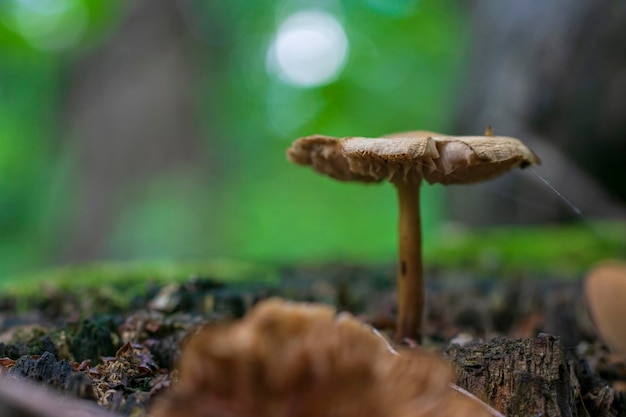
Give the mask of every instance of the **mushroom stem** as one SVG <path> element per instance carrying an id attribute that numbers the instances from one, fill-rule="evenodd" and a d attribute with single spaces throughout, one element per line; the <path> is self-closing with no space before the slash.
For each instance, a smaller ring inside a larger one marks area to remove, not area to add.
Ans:
<path id="1" fill-rule="evenodd" d="M 420 204 L 419 196 L 420 190 L 420 183 L 406 183 L 398 182 L 394 184 L 397 190 L 399 202 L 399 262 L 397 272 L 397 279 L 398 307 L 396 333 L 396 341 L 400 342 L 407 338 L 421 342 L 421 325 L 424 306 L 424 292 L 422 254 Z"/>

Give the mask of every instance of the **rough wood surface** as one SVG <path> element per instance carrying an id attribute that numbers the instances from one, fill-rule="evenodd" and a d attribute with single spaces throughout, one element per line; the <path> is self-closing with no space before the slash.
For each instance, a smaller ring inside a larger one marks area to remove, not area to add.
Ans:
<path id="1" fill-rule="evenodd" d="M 550 335 L 541 334 L 535 339 L 496 339 L 487 344 L 453 345 L 445 352 L 457 366 L 457 384 L 471 392 L 507 416 L 525 416 L 564 417 L 577 416 L 576 398 L 569 365 L 566 360 L 563 348 L 558 338 Z"/>

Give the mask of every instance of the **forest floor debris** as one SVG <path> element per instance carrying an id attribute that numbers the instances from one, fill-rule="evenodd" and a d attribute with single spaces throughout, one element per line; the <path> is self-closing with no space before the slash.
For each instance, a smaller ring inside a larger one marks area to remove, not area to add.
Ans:
<path id="1" fill-rule="evenodd" d="M 340 311 L 349 311 L 389 335 L 393 332 L 394 315 L 393 268 L 330 266 L 315 268 L 283 269 L 279 285 L 264 287 L 241 285 L 226 285 L 207 277 L 192 278 L 184 283 L 155 286 L 125 305 L 106 299 L 106 292 L 68 292 L 48 291 L 40 297 L 27 300 L 15 300 L 8 296 L 0 302 L 0 374 L 20 375 L 70 396 L 95 402 L 105 409 L 123 415 L 139 416 L 172 385 L 180 343 L 191 330 L 205 323 L 223 323 L 238 319 L 255 303 L 271 296 L 280 296 L 291 300 L 316 301 L 333 305 Z M 441 271 L 429 271 L 427 312 L 424 329 L 423 347 L 437 353 L 455 350 L 478 343 L 493 343 L 494 338 L 535 338 L 540 332 L 558 336 L 574 376 L 577 407 L 581 410 L 594 410 L 591 415 L 608 416 L 624 411 L 624 391 L 626 387 L 626 359 L 609 352 L 599 340 L 585 308 L 580 281 L 520 276 L 514 279 L 474 279 L 461 273 L 443 275 Z"/>

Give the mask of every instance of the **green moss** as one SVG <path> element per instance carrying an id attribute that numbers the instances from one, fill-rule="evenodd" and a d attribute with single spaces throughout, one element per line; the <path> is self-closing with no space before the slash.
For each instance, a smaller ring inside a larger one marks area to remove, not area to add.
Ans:
<path id="1" fill-rule="evenodd" d="M 98 362 L 101 357 L 114 356 L 119 347 L 114 342 L 114 334 L 115 328 L 121 323 L 116 323 L 115 320 L 109 317 L 100 317 L 94 320 L 84 320 L 74 325 L 70 326 L 71 340 L 69 344 L 69 350 L 75 360 L 80 362 L 86 359 L 90 359 L 94 363 Z"/>
<path id="2" fill-rule="evenodd" d="M 99 263 L 44 270 L 33 274 L 16 277 L 0 283 L 0 289 L 4 294 L 28 297 L 41 293 L 41 288 L 50 288 L 60 291 L 74 292 L 99 288 L 104 288 L 115 293 L 108 294 L 106 298 L 121 302 L 145 291 L 148 285 L 187 281 L 190 277 L 204 277 L 231 284 L 260 285 L 270 285 L 278 282 L 278 277 L 273 269 L 261 265 L 225 260 L 211 260 L 213 261 L 192 262 L 158 261 L 151 262 Z"/>
<path id="3" fill-rule="evenodd" d="M 569 226 L 516 227 L 496 228 L 468 231 L 449 231 L 433 236 L 425 241 L 425 261 L 427 266 L 436 266 L 443 269 L 462 269 L 470 273 L 498 272 L 499 276 L 509 276 L 526 272 L 552 275 L 556 277 L 580 276 L 596 262 L 609 258 L 626 259 L 626 223 L 583 223 Z M 279 268 L 234 261 L 213 260 L 201 262 L 152 262 L 102 263 L 73 267 L 46 270 L 0 283 L 0 290 L 6 295 L 20 296 L 21 301 L 42 293 L 41 288 L 50 288 L 63 292 L 91 294 L 91 298 L 105 300 L 123 308 L 134 296 L 145 294 L 149 286 L 185 281 L 192 277 L 202 277 L 237 286 L 276 286 L 280 284 Z"/>
<path id="4" fill-rule="evenodd" d="M 569 276 L 580 275 L 598 261 L 609 258 L 626 258 L 626 223 L 592 223 L 586 222 L 567 226 L 512 227 L 475 230 L 468 232 L 450 232 L 439 235 L 434 244 L 425 248 L 425 259 L 427 264 L 443 267 L 466 268 L 471 271 L 490 271 L 497 270 L 509 273 L 520 272 L 536 272 Z"/>

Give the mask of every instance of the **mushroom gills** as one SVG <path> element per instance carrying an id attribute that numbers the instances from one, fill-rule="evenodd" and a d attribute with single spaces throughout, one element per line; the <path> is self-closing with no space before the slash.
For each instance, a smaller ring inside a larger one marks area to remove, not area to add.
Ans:
<path id="1" fill-rule="evenodd" d="M 424 176 L 424 172 L 436 169 L 435 159 L 439 158 L 439 152 L 432 137 L 396 137 L 391 140 L 387 138 L 366 138 L 354 137 L 344 139 L 341 145 L 342 151 L 348 162 L 349 169 L 353 172 L 364 177 L 368 176 L 373 177 L 377 181 L 387 179 L 391 182 L 419 183 Z"/>

